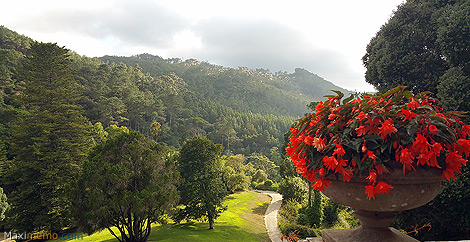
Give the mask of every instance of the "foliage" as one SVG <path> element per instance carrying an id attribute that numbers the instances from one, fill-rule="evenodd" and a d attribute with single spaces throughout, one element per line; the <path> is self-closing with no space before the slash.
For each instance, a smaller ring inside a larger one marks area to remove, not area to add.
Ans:
<path id="1" fill-rule="evenodd" d="M 4 189 L 0 187 L 0 221 L 2 221 L 5 217 L 5 213 L 10 207 L 10 206 L 7 201 L 7 197 L 3 190 Z M 7 162 L 6 153 L 4 149 L 4 146 L 1 142 L 0 144 L 0 173 L 3 174 L 4 174 L 5 171 L 3 170 L 6 162 Z"/>
<path id="2" fill-rule="evenodd" d="M 269 179 L 268 179 L 264 182 L 264 186 L 272 186 L 273 185 L 273 181 Z"/>
<path id="3" fill-rule="evenodd" d="M 289 146 L 286 150 L 291 157 L 299 173 L 313 183 L 312 187 L 316 190 L 323 190 L 330 183 L 326 177 L 330 174 L 338 174 L 342 176 L 343 181 L 348 182 L 355 174 L 368 173 L 369 185 L 365 186 L 365 191 L 369 199 L 374 198 L 376 194 L 388 194 L 393 186 L 380 180 L 380 174 L 386 173 L 396 165 L 403 166 L 403 173 L 413 170 L 415 166 L 434 167 L 442 170 L 442 179 L 455 179 L 455 173 L 460 173 L 461 166 L 467 162 L 461 155 L 468 156 L 470 151 L 470 141 L 467 136 L 470 132 L 470 125 L 466 125 L 458 118 L 462 114 L 458 112 L 450 112 L 442 113 L 442 109 L 435 104 L 435 100 L 428 97 L 426 93 L 421 93 L 414 96 L 403 87 L 397 87 L 384 94 L 366 95 L 355 98 L 351 96 L 341 102 L 343 94 L 339 92 L 337 96 L 330 96 L 328 101 L 319 103 L 316 107 L 315 112 L 307 115 L 299 121 L 298 126 L 291 129 L 292 133 Z"/>
<path id="4" fill-rule="evenodd" d="M 367 69 L 366 74 L 366 80 L 382 92 L 399 85 L 406 85 L 415 93 L 430 91 L 437 95 L 442 106 L 447 109 L 463 111 L 470 111 L 469 109 L 457 109 L 453 107 L 444 105 L 445 102 L 451 102 L 456 97 L 464 103 L 468 103 L 467 88 L 448 89 L 456 84 L 449 76 L 448 70 L 460 69 L 464 79 L 470 75 L 470 42 L 468 35 L 470 28 L 470 2 L 462 0 L 452 1 L 448 0 L 442 1 L 425 1 L 411 0 L 399 6 L 387 23 L 383 25 L 367 46 L 367 52 L 363 58 L 364 65 Z M 441 92 L 443 88 L 451 91 Z M 452 95 L 446 97 L 446 93 Z M 449 88 L 444 88 L 449 84 Z"/>
<path id="5" fill-rule="evenodd" d="M 214 221 L 223 210 L 222 203 L 223 199 L 226 195 L 226 190 L 221 177 L 221 170 L 220 157 L 222 150 L 222 145 L 216 145 L 206 138 L 195 137 L 184 142 L 180 151 L 178 166 L 182 179 L 182 183 L 179 188 L 181 196 L 180 203 L 184 206 L 178 211 L 178 215 L 174 218 L 178 221 L 185 219 L 191 219 L 206 218 L 209 222 L 209 228 L 213 229 Z"/>
<path id="6" fill-rule="evenodd" d="M 299 177 L 288 177 L 283 179 L 279 185 L 279 192 L 283 197 L 283 201 L 286 201 L 293 200 L 297 202 L 302 202 L 305 197 L 307 193 L 307 184 Z"/>
<path id="7" fill-rule="evenodd" d="M 92 145 L 91 125 L 81 114 L 82 108 L 75 104 L 81 95 L 76 89 L 77 84 L 72 78 L 71 60 L 67 49 L 60 47 L 55 44 L 34 42 L 31 47 L 28 57 L 22 60 L 22 67 L 19 71 L 22 79 L 22 92 L 17 95 L 24 111 L 11 121 L 10 134 L 10 155 L 15 157 L 4 168 L 2 175 L 4 179 L 12 209 L 8 213 L 8 221 L 11 226 L 19 231 L 60 231 L 72 223 L 70 214 L 71 202 L 67 196 L 67 186 L 78 171 Z"/>
<path id="8" fill-rule="evenodd" d="M 321 237 L 321 230 L 319 229 L 315 229 L 305 225 L 300 225 L 296 223 L 292 223 L 287 221 L 282 221 L 284 222 L 280 222 L 280 229 L 283 234 L 289 234 L 298 231 L 298 238 L 315 237 Z"/>
<path id="9" fill-rule="evenodd" d="M 338 217 L 341 210 L 344 210 L 344 206 L 341 205 L 332 200 L 325 196 L 323 197 L 322 198 L 321 205 L 321 209 L 323 213 L 322 222 L 322 226 L 327 227 L 331 227 L 338 221 Z"/>
<path id="10" fill-rule="evenodd" d="M 158 221 L 162 221 L 162 216 L 169 212 L 176 203 L 177 199 L 176 185 L 179 180 L 174 161 L 163 157 L 164 150 L 162 146 L 152 141 L 136 131 L 129 131 L 111 127 L 106 130 L 115 129 L 105 140 L 97 145 L 89 155 L 89 159 L 83 166 L 83 170 L 74 185 L 73 196 L 74 214 L 80 227 L 90 234 L 98 230 L 106 229 L 120 241 L 136 242 L 147 241 L 151 230 L 151 224 Z M 114 233 L 111 227 L 117 227 L 121 236 Z"/>

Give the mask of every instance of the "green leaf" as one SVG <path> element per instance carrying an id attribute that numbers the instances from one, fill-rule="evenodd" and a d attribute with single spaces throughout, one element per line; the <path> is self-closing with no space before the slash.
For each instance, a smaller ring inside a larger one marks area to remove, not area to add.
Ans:
<path id="1" fill-rule="evenodd" d="M 334 90 L 330 90 L 336 93 L 338 96 L 340 100 L 343 96 L 344 98 L 344 94 L 342 92 Z"/>
<path id="2" fill-rule="evenodd" d="M 404 91 L 403 96 L 409 99 L 412 99 L 413 97 L 413 95 L 409 90 L 405 90 L 407 91 Z"/>
<path id="3" fill-rule="evenodd" d="M 345 104 L 352 100 L 354 97 L 354 96 L 352 93 L 349 97 L 343 100 L 343 104 Z"/>

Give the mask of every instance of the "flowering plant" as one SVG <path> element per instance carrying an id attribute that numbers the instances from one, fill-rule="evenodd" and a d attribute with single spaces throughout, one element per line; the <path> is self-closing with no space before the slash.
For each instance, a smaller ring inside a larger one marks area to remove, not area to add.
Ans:
<path id="1" fill-rule="evenodd" d="M 399 86 L 385 93 L 356 95 L 340 100 L 345 96 L 341 92 L 333 91 L 338 95 L 325 96 L 329 98 L 326 102 L 320 101 L 312 112 L 299 120 L 292 129 L 286 153 L 291 157 L 297 172 L 312 182 L 313 189 L 323 191 L 330 183 L 329 179 L 331 174 L 336 175 L 337 179 L 341 176 L 344 182 L 349 182 L 354 175 L 364 175 L 370 183 L 364 188 L 369 200 L 379 194 L 388 194 L 394 186 L 381 180 L 381 175 L 397 168 L 402 169 L 404 173 L 415 170 L 415 167 L 434 167 L 442 170 L 442 179 L 456 179 L 455 173 L 460 173 L 460 167 L 468 162 L 462 156 L 468 157 L 470 150 L 470 125 L 466 125 L 460 120 L 464 113 L 455 111 L 445 112 L 436 104 L 435 100 L 429 97 L 429 91 L 414 95 L 403 86 Z"/>

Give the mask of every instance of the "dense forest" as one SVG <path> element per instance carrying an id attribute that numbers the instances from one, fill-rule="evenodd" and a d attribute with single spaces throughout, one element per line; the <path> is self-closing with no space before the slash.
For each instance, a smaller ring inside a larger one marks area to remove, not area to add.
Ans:
<path id="1" fill-rule="evenodd" d="M 252 70 L 242 67 L 238 69 L 228 68 L 192 59 L 184 60 L 176 58 L 164 59 L 158 56 L 143 54 L 129 57 L 106 56 L 99 58 L 91 58 L 79 55 L 71 51 L 73 74 L 81 94 L 78 104 L 83 108 L 84 116 L 93 124 L 100 122 L 105 128 L 110 125 L 125 126 L 157 139 L 160 142 L 176 148 L 180 147 L 184 140 L 196 135 L 208 137 L 212 141 L 223 145 L 225 154 L 243 154 L 248 156 L 254 153 L 265 155 L 277 164 L 281 162 L 278 151 L 283 141 L 283 136 L 296 117 L 308 111 L 307 106 L 311 101 L 318 101 L 332 90 L 348 91 L 338 87 L 316 75 L 299 68 L 293 73 L 279 72 L 271 73 L 267 70 Z M 0 31 L 0 95 L 1 131 L 4 141 L 8 136 L 8 124 L 17 112 L 21 112 L 21 105 L 15 97 L 21 90 L 21 78 L 17 71 L 33 40 L 1 26 Z M 150 124 L 157 122 L 161 125 L 157 138 L 151 134 Z"/>

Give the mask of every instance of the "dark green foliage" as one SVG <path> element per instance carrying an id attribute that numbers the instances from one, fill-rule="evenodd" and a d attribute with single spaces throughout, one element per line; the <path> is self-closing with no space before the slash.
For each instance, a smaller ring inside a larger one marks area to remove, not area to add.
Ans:
<path id="1" fill-rule="evenodd" d="M 309 226 L 297 224 L 298 223 L 293 223 L 286 222 L 286 223 L 281 225 L 280 228 L 283 234 L 289 234 L 293 232 L 298 231 L 298 235 L 296 235 L 300 238 L 315 237 L 321 237 L 321 231 L 322 230 L 309 227 Z"/>
<path id="2" fill-rule="evenodd" d="M 299 202 L 299 203 L 302 202 L 308 192 L 308 189 L 306 183 L 299 177 L 288 177 L 283 179 L 279 185 L 279 193 L 283 195 L 283 201 L 287 201 L 292 200 Z"/>
<path id="3" fill-rule="evenodd" d="M 281 178 L 292 177 L 297 176 L 298 174 L 295 170 L 293 163 L 290 158 L 286 158 L 282 163 L 279 168 L 279 173 L 281 177 Z"/>
<path id="4" fill-rule="evenodd" d="M 323 213 L 323 218 L 322 223 L 324 227 L 332 227 L 338 220 L 338 216 L 341 209 L 345 209 L 345 207 L 328 198 L 329 197 L 323 197 L 321 204 L 321 209 Z"/>
<path id="5" fill-rule="evenodd" d="M 273 181 L 269 179 L 268 179 L 264 182 L 264 186 L 272 186 L 273 185 Z"/>
<path id="6" fill-rule="evenodd" d="M 310 205 L 308 204 L 304 207 L 299 210 L 299 213 L 297 219 L 297 223 L 302 225 L 306 225 L 313 228 L 318 228 L 322 225 L 324 208 L 322 206 L 322 196 L 320 192 L 316 191 L 314 193 L 314 199 L 312 204 Z"/>
<path id="7" fill-rule="evenodd" d="M 23 68 L 19 72 L 22 78 L 24 85 L 19 101 L 26 111 L 12 121 L 11 130 L 11 154 L 14 158 L 3 172 L 5 183 L 4 187 L 8 186 L 11 209 L 7 215 L 10 225 L 19 231 L 59 231 L 64 228 L 71 225 L 70 206 L 70 199 L 66 197 L 67 186 L 78 171 L 78 167 L 82 164 L 92 144 L 91 125 L 81 114 L 81 107 L 75 104 L 80 97 L 76 89 L 76 82 L 72 79 L 70 61 L 67 49 L 48 43 L 33 43 L 28 56 L 22 64 Z"/>
<path id="8" fill-rule="evenodd" d="M 176 217 L 176 220 L 207 218 L 209 224 L 209 228 L 213 230 L 213 225 L 214 221 L 223 210 L 222 205 L 223 198 L 228 194 L 221 178 L 222 173 L 220 156 L 223 149 L 221 145 L 216 145 L 206 138 L 195 137 L 184 142 L 180 151 L 178 166 L 182 179 L 182 183 L 179 188 L 181 196 L 180 202 L 184 207 L 181 209 Z"/>
<path id="9" fill-rule="evenodd" d="M 103 229 L 108 229 L 119 241 L 136 242 L 145 242 L 150 234 L 151 228 L 151 223 L 162 221 L 162 216 L 169 212 L 177 203 L 177 194 L 176 185 L 179 180 L 174 160 L 164 158 L 164 151 L 163 147 L 136 131 L 131 131 L 110 127 L 107 131 L 114 128 L 115 132 L 109 132 L 107 139 L 95 146 L 84 165 L 81 173 L 74 185 L 73 194 L 74 215 L 80 228 L 90 234 Z M 116 227 L 121 232 L 117 235 L 112 232 L 111 227 Z"/>

